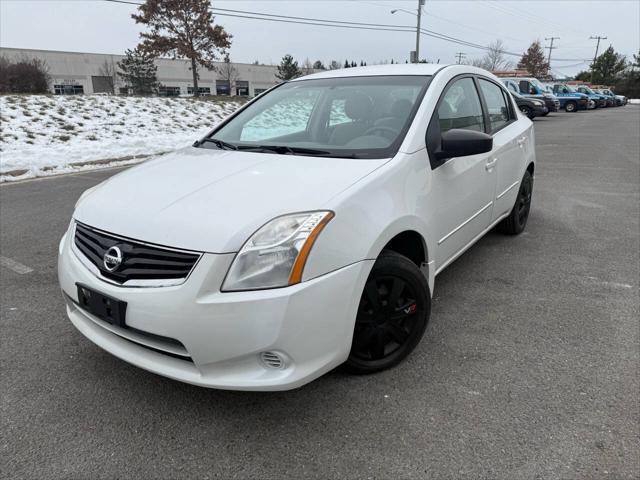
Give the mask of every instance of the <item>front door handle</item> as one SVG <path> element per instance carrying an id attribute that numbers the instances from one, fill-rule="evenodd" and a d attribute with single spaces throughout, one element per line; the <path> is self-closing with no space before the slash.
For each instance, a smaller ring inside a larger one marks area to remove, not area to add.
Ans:
<path id="1" fill-rule="evenodd" d="M 495 158 L 490 161 L 486 163 L 485 167 L 486 171 L 490 172 L 495 166 L 497 163 L 497 158 Z"/>

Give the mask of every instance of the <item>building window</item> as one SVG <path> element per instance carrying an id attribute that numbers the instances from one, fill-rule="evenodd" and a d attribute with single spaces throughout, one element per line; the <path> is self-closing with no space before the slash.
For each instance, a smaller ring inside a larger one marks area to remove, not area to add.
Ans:
<path id="1" fill-rule="evenodd" d="M 170 97 L 171 96 L 179 96 L 180 94 L 180 87 L 168 86 L 163 85 L 159 87 L 158 94 L 160 96 Z"/>
<path id="2" fill-rule="evenodd" d="M 236 95 L 239 96 L 248 96 L 249 94 L 249 82 L 247 81 L 238 80 L 235 82 L 236 90 Z"/>
<path id="3" fill-rule="evenodd" d="M 69 85 L 59 84 L 54 86 L 54 93 L 57 95 L 69 95 L 84 94 L 84 89 L 82 85 Z"/>
<path id="4" fill-rule="evenodd" d="M 228 81 L 224 80 L 216 80 L 216 95 L 230 95 L 230 85 Z"/>
<path id="5" fill-rule="evenodd" d="M 266 88 L 255 88 L 254 91 L 254 96 L 257 96 L 261 94 L 267 90 Z"/>
<path id="6" fill-rule="evenodd" d="M 210 87 L 198 87 L 198 91 L 200 95 L 210 95 L 211 91 Z M 187 89 L 187 93 L 191 96 L 194 92 L 194 88 L 192 86 L 188 86 Z"/>

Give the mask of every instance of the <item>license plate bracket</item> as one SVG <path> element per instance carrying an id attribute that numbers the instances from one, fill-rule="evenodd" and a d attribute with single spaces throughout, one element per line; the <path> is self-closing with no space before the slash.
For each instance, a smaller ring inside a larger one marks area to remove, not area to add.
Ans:
<path id="1" fill-rule="evenodd" d="M 127 302 L 122 301 L 94 290 L 77 282 L 78 302 L 81 308 L 102 320 L 115 326 L 126 328 L 125 318 L 126 314 Z"/>

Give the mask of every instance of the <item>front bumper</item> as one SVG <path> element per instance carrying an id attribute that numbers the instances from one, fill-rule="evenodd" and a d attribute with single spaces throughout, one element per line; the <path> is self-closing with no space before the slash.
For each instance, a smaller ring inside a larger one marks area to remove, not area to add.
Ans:
<path id="1" fill-rule="evenodd" d="M 61 243 L 58 270 L 60 284 L 66 299 L 68 316 L 79 331 L 101 348 L 126 361 L 147 370 L 176 380 L 207 387 L 240 390 L 285 390 L 298 387 L 316 378 L 344 362 L 349 354 L 355 319 L 362 289 L 373 264 L 372 260 L 358 262 L 314 279 L 286 288 L 246 292 L 220 293 L 220 287 L 234 254 L 204 254 L 186 281 L 182 285 L 155 288 L 124 287 L 108 283 L 95 276 L 79 259 L 79 254 L 68 234 Z M 116 327 L 93 316 L 78 306 L 77 283 L 127 302 L 126 328 Z M 266 364 L 261 358 L 261 352 L 274 352 L 283 360 L 283 365 L 276 369 Z"/>
<path id="2" fill-rule="evenodd" d="M 555 99 L 545 97 L 544 99 L 545 105 L 548 110 L 548 112 L 556 112 L 560 110 L 560 104 L 559 100 L 553 100 Z"/>

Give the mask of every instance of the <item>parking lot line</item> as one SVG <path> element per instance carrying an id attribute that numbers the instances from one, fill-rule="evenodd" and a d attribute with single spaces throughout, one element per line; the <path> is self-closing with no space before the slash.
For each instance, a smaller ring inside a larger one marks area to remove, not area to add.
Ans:
<path id="1" fill-rule="evenodd" d="M 26 274 L 34 271 L 33 269 L 10 258 L 2 256 L 0 256 L 0 265 L 8 268 L 16 273 L 21 274 Z"/>

